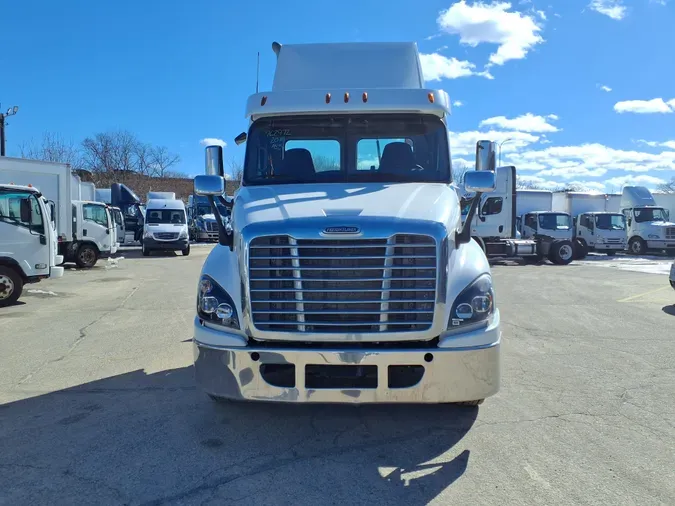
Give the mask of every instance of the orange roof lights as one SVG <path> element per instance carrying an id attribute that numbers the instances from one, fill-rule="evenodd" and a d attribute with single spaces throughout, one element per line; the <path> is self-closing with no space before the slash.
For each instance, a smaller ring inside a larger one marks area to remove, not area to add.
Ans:
<path id="1" fill-rule="evenodd" d="M 431 92 L 429 92 L 428 95 L 428 99 L 430 103 L 434 103 L 435 99 L 434 94 Z"/>

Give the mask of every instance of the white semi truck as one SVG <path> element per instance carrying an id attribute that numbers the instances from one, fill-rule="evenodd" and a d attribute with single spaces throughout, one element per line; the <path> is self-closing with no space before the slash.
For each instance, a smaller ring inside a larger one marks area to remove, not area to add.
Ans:
<path id="1" fill-rule="evenodd" d="M 208 196 L 219 228 L 219 242 L 206 259 L 200 275 L 194 325 L 194 363 L 197 383 L 214 399 L 355 403 L 402 402 L 479 404 L 500 389 L 500 316 L 495 304 L 493 281 L 486 256 L 462 224 L 458 195 L 452 185 L 448 125 L 451 104 L 445 91 L 426 89 L 415 43 L 372 43 L 273 45 L 277 61 L 272 91 L 254 94 L 247 100 L 246 117 L 250 120 L 242 185 L 233 200 L 225 197 L 224 171 L 221 146 L 206 147 L 207 174 L 194 177 L 195 193 Z M 480 194 L 494 190 L 494 172 L 473 170 L 465 175 L 466 190 Z M 217 203 L 231 208 L 231 217 L 222 222 Z"/>
<path id="2" fill-rule="evenodd" d="M 528 190 L 522 194 L 515 190 L 516 168 L 511 166 L 493 168 L 488 165 L 489 159 L 483 160 L 477 154 L 479 162 L 477 166 L 479 170 L 494 171 L 496 180 L 496 191 L 481 197 L 477 212 L 471 223 L 471 235 L 486 253 L 488 257 L 520 257 L 529 262 L 538 262 L 545 258 L 556 264 L 563 265 L 569 264 L 573 260 L 574 254 L 573 238 L 569 214 L 551 211 L 552 192 Z M 487 153 L 494 151 L 494 142 L 482 141 L 478 143 L 478 150 Z"/>
<path id="3" fill-rule="evenodd" d="M 67 262 L 75 262 L 79 267 L 92 268 L 99 258 L 117 253 L 117 233 L 109 207 L 105 203 L 73 199 L 73 195 L 79 195 L 80 178 L 72 174 L 70 166 L 65 164 L 17 158 L 1 157 L 0 162 L 0 182 L 36 187 L 53 205 L 53 214 L 58 236 L 58 253 Z"/>
<path id="4" fill-rule="evenodd" d="M 646 187 L 638 186 L 627 186 L 623 188 L 621 203 L 621 209 L 626 219 L 627 227 L 628 249 L 631 254 L 641 255 L 653 250 L 660 251 L 665 250 L 671 256 L 675 255 L 675 223 L 671 222 L 668 211 L 662 207 L 657 206 L 651 192 Z"/>
<path id="5" fill-rule="evenodd" d="M 65 270 L 58 266 L 64 261 L 57 251 L 57 235 L 48 202 L 36 188 L 16 185 L 0 184 L 0 307 L 14 304 L 20 297 L 25 284 L 38 282 L 47 278 L 60 278 Z"/>
<path id="6" fill-rule="evenodd" d="M 573 226 L 573 232 L 575 239 L 575 259 L 585 258 L 588 252 L 600 252 L 611 256 L 626 249 L 627 242 L 626 229 L 626 220 L 623 214 L 609 211 L 612 205 L 609 195 L 598 193 L 571 192 L 554 192 L 553 197 L 553 210 L 564 212 L 572 216 Z"/>

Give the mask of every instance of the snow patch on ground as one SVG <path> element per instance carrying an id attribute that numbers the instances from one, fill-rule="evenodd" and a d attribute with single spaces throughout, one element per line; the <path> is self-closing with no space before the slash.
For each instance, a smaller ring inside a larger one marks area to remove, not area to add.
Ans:
<path id="1" fill-rule="evenodd" d="M 631 256 L 622 256 L 608 257 L 604 255 L 589 255 L 583 260 L 574 261 L 575 264 L 582 265 L 593 265 L 593 266 L 614 268 L 620 270 L 662 275 L 668 275 L 672 264 L 674 260 L 662 257 L 652 256 L 633 257 Z"/>
<path id="2" fill-rule="evenodd" d="M 105 266 L 105 269 L 109 269 L 116 268 L 119 266 L 119 261 L 124 259 L 125 257 L 121 256 L 115 258 L 109 257 Z"/>
<path id="3" fill-rule="evenodd" d="M 27 293 L 44 295 L 57 296 L 58 296 L 58 294 L 52 291 L 47 291 L 39 289 L 30 289 L 26 290 Z"/>

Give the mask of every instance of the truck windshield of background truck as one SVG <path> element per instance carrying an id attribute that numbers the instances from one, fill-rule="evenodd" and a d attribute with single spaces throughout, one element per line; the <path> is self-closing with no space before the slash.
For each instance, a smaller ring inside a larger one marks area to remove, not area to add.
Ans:
<path id="1" fill-rule="evenodd" d="M 595 216 L 595 224 L 596 228 L 604 230 L 625 230 L 625 216 L 618 214 L 601 214 Z"/>
<path id="2" fill-rule="evenodd" d="M 371 114 L 366 115 L 318 116 L 302 116 L 278 118 L 262 118 L 252 124 L 248 137 L 244 176 L 244 185 L 259 185 L 305 183 L 380 182 L 451 182 L 447 134 L 445 126 L 438 117 L 419 114 Z"/>
<path id="3" fill-rule="evenodd" d="M 548 213 L 546 214 L 539 214 L 539 228 L 547 230 L 568 230 L 570 227 L 570 217 L 565 214 Z"/>
<path id="4" fill-rule="evenodd" d="M 199 216 L 206 215 L 214 213 L 213 212 L 209 204 L 200 204 L 196 207 L 196 211 L 194 216 Z M 226 216 L 230 214 L 230 210 L 221 205 L 217 203 L 217 207 L 221 215 L 222 216 Z"/>
<path id="5" fill-rule="evenodd" d="M 667 212 L 662 208 L 634 208 L 635 222 L 640 223 L 658 221 L 667 221 L 668 219 Z"/>
<path id="6" fill-rule="evenodd" d="M 84 220 L 88 220 L 103 226 L 107 228 L 110 226 L 109 215 L 106 211 L 106 207 L 102 205 L 90 204 L 83 204 L 83 216 Z"/>
<path id="7" fill-rule="evenodd" d="M 146 222 L 149 224 L 185 224 L 186 222 L 185 212 L 179 209 L 169 210 L 171 209 L 158 210 L 152 209 L 146 211 Z"/>
<path id="8" fill-rule="evenodd" d="M 13 225 L 28 228 L 39 234 L 45 234 L 45 226 L 38 199 L 34 194 L 23 192 L 0 190 L 0 221 Z M 21 219 L 21 214 L 20 210 L 21 200 L 26 198 L 30 199 L 32 210 L 32 222 L 23 222 Z"/>

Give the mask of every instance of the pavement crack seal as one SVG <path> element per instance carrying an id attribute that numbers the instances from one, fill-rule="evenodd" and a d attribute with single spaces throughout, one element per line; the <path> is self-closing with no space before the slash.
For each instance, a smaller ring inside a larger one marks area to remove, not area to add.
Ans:
<path id="1" fill-rule="evenodd" d="M 33 376 L 41 371 L 45 367 L 50 364 L 61 361 L 71 354 L 84 339 L 87 335 L 87 329 L 98 323 L 104 318 L 122 308 L 125 304 L 136 292 L 140 286 L 136 286 L 131 291 L 124 299 L 121 303 L 114 308 L 101 314 L 101 315 L 86 325 L 80 328 L 78 338 L 75 340 L 64 354 L 57 358 L 43 362 L 41 365 L 21 379 L 17 384 L 17 386 L 29 381 Z"/>

